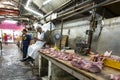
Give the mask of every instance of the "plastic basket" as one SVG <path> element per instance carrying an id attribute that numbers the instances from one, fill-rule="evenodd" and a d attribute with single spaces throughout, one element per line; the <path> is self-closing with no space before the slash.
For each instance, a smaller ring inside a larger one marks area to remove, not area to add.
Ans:
<path id="1" fill-rule="evenodd" d="M 120 69 L 120 62 L 118 61 L 112 60 L 114 59 L 107 58 L 105 60 L 104 58 L 104 62 L 103 60 L 105 66 L 108 66 L 116 69 Z"/>

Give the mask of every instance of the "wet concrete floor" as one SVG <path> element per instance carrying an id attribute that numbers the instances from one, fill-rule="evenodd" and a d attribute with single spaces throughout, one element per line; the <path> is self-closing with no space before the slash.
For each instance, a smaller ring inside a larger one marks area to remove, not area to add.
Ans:
<path id="1" fill-rule="evenodd" d="M 32 67 L 27 63 L 20 62 L 21 57 L 22 59 L 22 54 L 20 50 L 16 45 L 17 44 L 9 44 L 7 45 L 3 45 L 2 56 L 0 53 L 0 80 L 39 80 L 41 79 L 37 79 L 36 75 L 33 75 Z"/>

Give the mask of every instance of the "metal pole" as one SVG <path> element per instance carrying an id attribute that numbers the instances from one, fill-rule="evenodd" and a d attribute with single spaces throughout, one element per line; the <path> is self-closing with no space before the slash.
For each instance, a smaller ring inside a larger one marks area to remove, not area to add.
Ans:
<path id="1" fill-rule="evenodd" d="M 50 47 L 51 45 L 51 40 L 52 28 L 52 23 L 50 21 L 50 37 L 49 35 L 50 43 Z"/>
<path id="2" fill-rule="evenodd" d="M 2 42 L 3 38 L 2 29 L 1 32 L 1 39 L 0 43 L 1 51 L 1 56 L 2 54 Z"/>
<path id="3" fill-rule="evenodd" d="M 2 39 L 1 41 L 3 42 L 3 31 L 1 29 L 1 33 Z"/>
<path id="4" fill-rule="evenodd" d="M 88 48 L 91 49 L 91 47 L 93 35 L 92 26 L 94 25 L 90 25 L 90 27 L 88 37 Z M 91 24 L 93 22 L 92 20 Z"/>
<path id="5" fill-rule="evenodd" d="M 52 27 L 52 23 L 50 21 L 50 33 L 51 35 Z"/>
<path id="6" fill-rule="evenodd" d="M 95 29 L 95 25 L 96 27 L 95 23 L 96 13 L 96 9 L 91 10 L 94 12 L 91 14 L 90 27 L 89 32 L 88 36 L 89 34 L 88 39 L 88 48 L 91 49 L 92 40 L 93 36 L 93 32 Z M 94 4 L 93 5 L 94 7 Z"/>
<path id="7" fill-rule="evenodd" d="M 62 47 L 61 44 L 63 32 L 63 18 L 61 21 L 61 34 L 60 43 L 59 47 L 60 45 L 60 51 Z"/>
<path id="8" fill-rule="evenodd" d="M 13 43 L 15 43 L 15 34 L 14 33 L 15 31 L 13 29 Z"/>

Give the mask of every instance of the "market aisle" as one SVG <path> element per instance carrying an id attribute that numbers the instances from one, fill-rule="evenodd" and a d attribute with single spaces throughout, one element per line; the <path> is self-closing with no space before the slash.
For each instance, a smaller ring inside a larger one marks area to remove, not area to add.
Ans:
<path id="1" fill-rule="evenodd" d="M 3 45 L 3 55 L 0 54 L 0 80 L 37 80 L 35 76 L 33 76 L 32 71 L 32 69 L 29 64 L 26 64 L 19 61 L 21 58 L 21 53 L 20 49 L 15 45 L 17 44 L 11 44 L 7 45 Z"/>

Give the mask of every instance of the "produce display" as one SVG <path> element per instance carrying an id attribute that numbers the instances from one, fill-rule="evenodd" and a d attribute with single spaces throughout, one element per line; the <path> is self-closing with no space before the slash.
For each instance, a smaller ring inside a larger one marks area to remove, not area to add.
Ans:
<path id="1" fill-rule="evenodd" d="M 40 50 L 42 53 L 49 54 L 54 58 L 57 58 L 64 61 L 71 61 L 71 63 L 73 66 L 86 71 L 93 72 L 91 73 L 101 72 L 101 71 L 103 67 L 103 63 L 101 61 L 95 62 L 88 60 L 87 60 L 83 58 L 79 55 L 75 54 L 70 54 L 66 52 L 62 52 L 57 50 L 56 52 L 53 48 L 48 48 L 50 49 L 42 49 Z"/>

